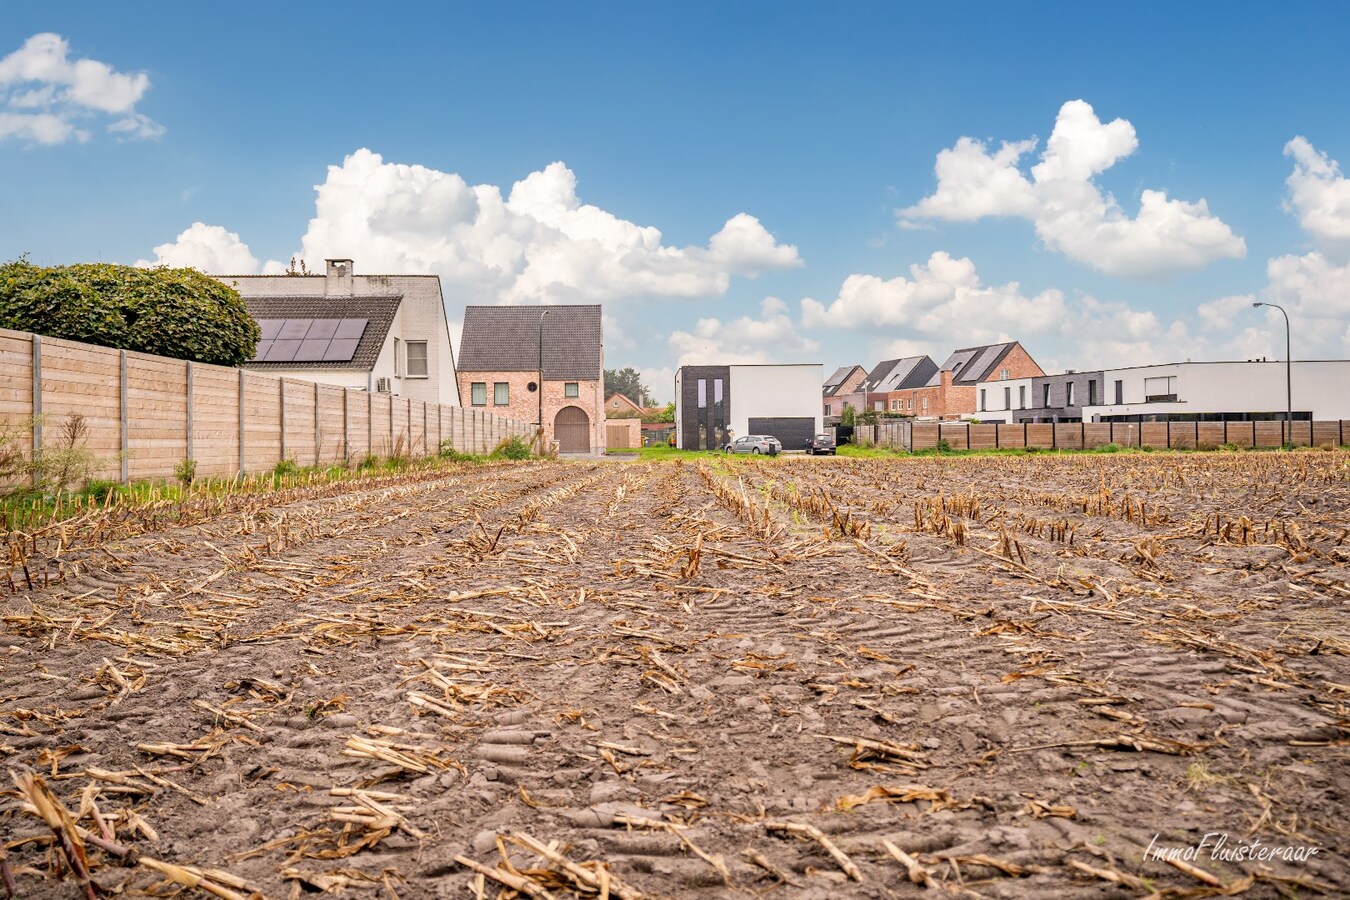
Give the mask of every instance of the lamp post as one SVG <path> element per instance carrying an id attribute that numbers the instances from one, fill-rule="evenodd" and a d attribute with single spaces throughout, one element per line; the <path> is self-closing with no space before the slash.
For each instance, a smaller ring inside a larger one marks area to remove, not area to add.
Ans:
<path id="1" fill-rule="evenodd" d="M 1284 317 L 1286 326 L 1286 377 L 1287 411 L 1286 417 L 1287 429 L 1287 447 L 1292 449 L 1292 383 L 1290 321 L 1286 311 L 1280 305 L 1257 301 L 1253 303 L 1253 308 L 1268 307 L 1278 309 Z"/>
<path id="2" fill-rule="evenodd" d="M 545 317 L 549 314 L 549 310 L 545 309 L 541 313 L 538 330 L 538 370 L 537 396 L 538 404 L 537 431 L 539 439 L 541 456 L 545 450 L 542 416 L 542 399 L 544 383 L 543 374 L 543 329 Z"/>

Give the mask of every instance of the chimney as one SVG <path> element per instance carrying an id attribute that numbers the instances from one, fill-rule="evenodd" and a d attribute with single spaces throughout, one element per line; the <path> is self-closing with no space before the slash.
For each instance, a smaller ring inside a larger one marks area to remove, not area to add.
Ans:
<path id="1" fill-rule="evenodd" d="M 325 294 L 329 296 L 352 296 L 354 291 L 353 286 L 352 270 L 353 264 L 351 259 L 325 259 L 327 265 Z"/>
<path id="2" fill-rule="evenodd" d="M 940 384 L 943 389 L 946 389 L 952 387 L 954 378 L 954 370 L 942 370 L 940 373 Z"/>

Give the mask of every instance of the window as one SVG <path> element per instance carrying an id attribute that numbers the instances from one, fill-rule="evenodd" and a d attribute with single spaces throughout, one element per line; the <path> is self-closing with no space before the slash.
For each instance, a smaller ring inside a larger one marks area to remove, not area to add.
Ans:
<path id="1" fill-rule="evenodd" d="M 394 362 L 395 370 L 395 376 L 399 377 L 403 374 L 402 363 L 402 356 L 399 338 L 395 337 L 393 343 Z"/>
<path id="2" fill-rule="evenodd" d="M 1123 404 L 1123 380 L 1115 380 L 1114 382 L 1115 404 Z"/>
<path id="3" fill-rule="evenodd" d="M 575 398 L 579 397 L 579 383 L 575 382 L 564 382 L 564 396 L 567 398 Z"/>
<path id="4" fill-rule="evenodd" d="M 703 409 L 707 407 L 707 379 L 697 379 L 697 404 L 698 408 Z M 701 446 L 700 449 L 706 449 Z"/>
<path id="5" fill-rule="evenodd" d="M 409 378 L 427 378 L 429 374 L 428 365 L 428 345 L 426 341 L 407 341 L 406 346 L 406 373 Z"/>
<path id="6" fill-rule="evenodd" d="M 1000 380 L 1008 380 L 1010 377 L 1010 370 L 1005 368 L 1000 371 Z"/>
<path id="7" fill-rule="evenodd" d="M 828 416 L 832 415 L 832 404 L 825 404 L 824 413 L 827 417 Z"/>
<path id="8" fill-rule="evenodd" d="M 486 387 L 486 382 L 475 382 L 471 384 L 471 405 L 476 406 L 485 406 L 487 402 Z"/>
<path id="9" fill-rule="evenodd" d="M 715 378 L 713 382 L 714 389 L 713 396 L 714 407 L 720 407 L 724 399 L 724 382 L 722 378 Z"/>
<path id="10" fill-rule="evenodd" d="M 1019 408 L 1025 409 L 1027 404 L 1027 388 L 1024 384 L 1019 387 Z"/>
<path id="11" fill-rule="evenodd" d="M 497 382 L 494 385 L 494 405 L 501 406 L 509 405 L 509 383 Z"/>
<path id="12" fill-rule="evenodd" d="M 1069 381 L 1066 385 L 1066 399 L 1065 406 L 1070 407 L 1074 405 L 1074 393 L 1075 383 Z"/>
<path id="13" fill-rule="evenodd" d="M 912 411 L 913 407 L 913 398 L 906 399 L 906 408 Z"/>
<path id="14" fill-rule="evenodd" d="M 1050 405 L 1050 398 L 1051 388 L 1049 384 L 1045 384 L 1043 387 L 1043 398 L 1042 407 L 1047 409 Z"/>
<path id="15" fill-rule="evenodd" d="M 981 389 L 979 393 L 980 393 L 980 411 L 987 411 L 986 398 L 986 389 Z"/>
<path id="16" fill-rule="evenodd" d="M 922 400 L 922 407 L 924 412 L 926 412 L 928 407 L 928 398 L 925 396 Z"/>
<path id="17" fill-rule="evenodd" d="M 1011 387 L 1004 387 L 1004 409 L 1012 409 L 1011 396 Z"/>
<path id="18" fill-rule="evenodd" d="M 1088 405 L 1093 406 L 1097 405 L 1098 401 L 1097 381 L 1094 379 L 1088 381 Z"/>
<path id="19" fill-rule="evenodd" d="M 1157 377 L 1145 379 L 1145 402 L 1173 402 L 1177 401 L 1176 386 L 1176 377 Z"/>

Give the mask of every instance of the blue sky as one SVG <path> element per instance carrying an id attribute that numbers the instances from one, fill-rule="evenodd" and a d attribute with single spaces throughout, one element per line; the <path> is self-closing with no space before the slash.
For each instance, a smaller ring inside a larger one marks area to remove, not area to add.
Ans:
<path id="1" fill-rule="evenodd" d="M 640 367 L 660 397 L 680 362 L 777 360 L 870 365 L 885 357 L 1018 338 L 1047 369 L 1274 354 L 1283 344 L 1275 321 L 1249 307 L 1257 294 L 1291 309 L 1297 357 L 1350 357 L 1350 187 L 1337 164 L 1350 165 L 1350 120 L 1343 113 L 1350 14 L 1344 4 L 1145 3 L 1116 6 L 1077 3 L 825 4 L 287 4 L 45 3 L 8 9 L 0 34 L 0 165 L 7 176 L 0 256 L 55 263 L 95 260 L 195 264 L 209 270 L 262 271 L 292 257 L 352 256 L 359 271 L 433 271 L 441 275 L 452 322 L 466 302 L 604 302 L 608 363 Z"/>

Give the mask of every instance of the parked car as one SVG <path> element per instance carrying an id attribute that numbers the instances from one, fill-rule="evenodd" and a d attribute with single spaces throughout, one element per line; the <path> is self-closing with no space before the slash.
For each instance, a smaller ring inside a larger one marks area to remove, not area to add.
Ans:
<path id="1" fill-rule="evenodd" d="M 837 455 L 837 450 L 835 438 L 830 433 L 821 433 L 814 436 L 807 446 L 808 455 L 826 454 Z"/>
<path id="2" fill-rule="evenodd" d="M 737 438 L 725 446 L 726 453 L 745 453 L 775 455 L 782 451 L 782 445 L 775 437 L 768 435 L 747 435 Z"/>

